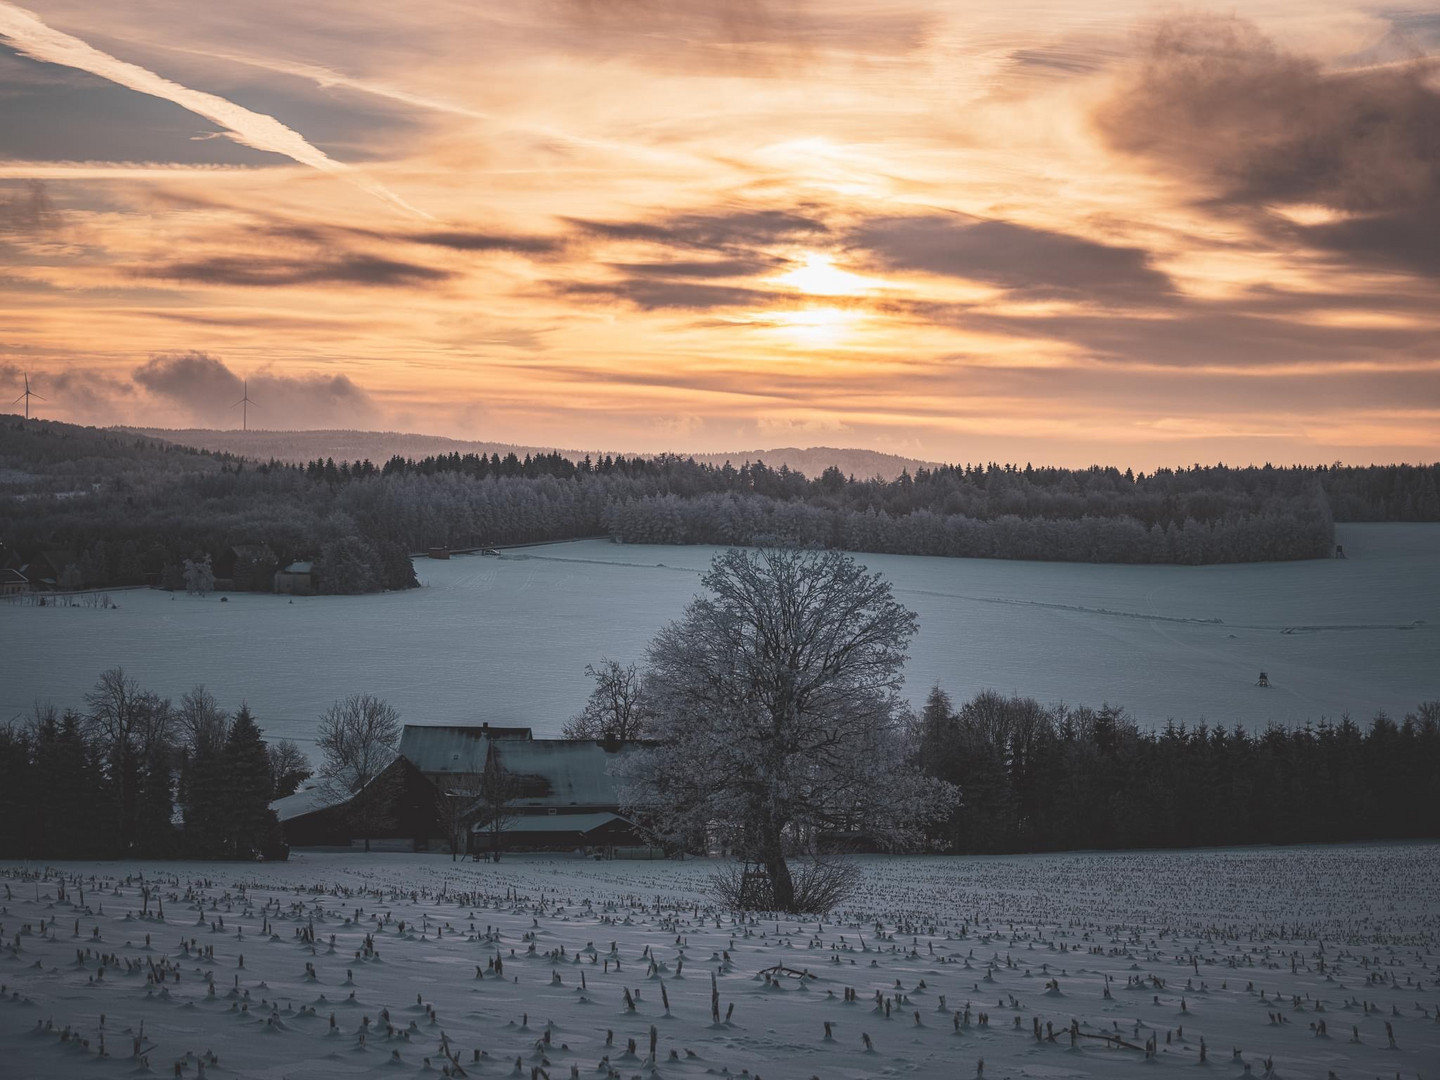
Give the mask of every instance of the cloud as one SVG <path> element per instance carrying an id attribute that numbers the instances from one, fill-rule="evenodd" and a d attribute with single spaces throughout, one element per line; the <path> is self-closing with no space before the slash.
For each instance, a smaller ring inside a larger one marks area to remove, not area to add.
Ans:
<path id="1" fill-rule="evenodd" d="M 652 276 L 676 278 L 687 278 L 718 279 L 751 276 L 776 271 L 785 265 L 785 260 L 772 256 L 755 255 L 751 256 L 712 260 L 681 260 L 658 262 L 621 262 L 608 264 L 613 268 L 629 274 L 645 277 Z"/>
<path id="2" fill-rule="evenodd" d="M 246 392 L 251 399 L 249 418 L 251 426 L 272 429 L 295 429 L 345 427 L 377 422 L 381 413 L 372 397 L 345 374 L 289 376 L 263 369 L 244 380 L 219 358 L 201 351 L 155 355 L 131 373 L 134 382 L 154 399 L 178 410 L 183 422 L 211 426 L 229 426 L 235 422 L 235 405 Z"/>
<path id="3" fill-rule="evenodd" d="M 1299 366 L 1309 372 L 1336 366 L 1376 364 L 1434 364 L 1435 329 L 1430 321 L 1400 326 L 1387 326 L 1361 322 L 1348 326 L 1308 320 L 1303 313 L 1286 312 L 1276 315 L 1247 312 L 1243 304 L 1190 302 L 1158 319 L 1148 311 L 1137 315 L 1126 311 L 1096 314 L 1015 315 L 957 308 L 952 314 L 954 324 L 1011 337 L 1046 338 L 1073 349 L 1079 355 L 1122 368 L 1223 370 L 1247 376 Z M 945 316 L 938 310 L 931 316 L 940 322 Z"/>
<path id="4" fill-rule="evenodd" d="M 1275 207 L 1307 205 L 1331 210 L 1336 220 L 1298 225 L 1277 216 L 1267 226 L 1352 260 L 1428 272 L 1440 268 L 1440 93 L 1430 82 L 1425 62 L 1328 72 L 1314 59 L 1284 51 L 1249 22 L 1235 17 L 1188 15 L 1161 21 L 1151 32 L 1144 57 L 1096 111 L 1093 123 L 1112 149 L 1152 161 L 1198 187 L 1216 208 L 1261 213 Z"/>
<path id="5" fill-rule="evenodd" d="M 216 256 L 187 260 L 179 260 L 134 271 L 141 277 L 189 282 L 206 285 L 268 287 L 320 284 L 339 284 L 381 287 L 404 287 L 422 285 L 449 279 L 452 275 L 447 271 L 414 263 L 357 253 L 313 258 L 270 257 L 255 255 Z"/>
<path id="6" fill-rule="evenodd" d="M 22 55 L 38 61 L 65 66 L 97 75 L 134 91 L 167 100 L 226 129 L 232 139 L 251 148 L 285 156 L 298 163 L 340 177 L 413 216 L 429 217 L 374 180 L 322 152 L 299 134 L 271 116 L 249 110 L 221 97 L 185 87 L 142 67 L 115 58 L 66 33 L 51 28 L 30 11 L 0 0 L 0 38 Z"/>
<path id="7" fill-rule="evenodd" d="M 193 352 L 156 355 L 132 373 L 134 381 L 150 392 L 185 404 L 218 407 L 215 403 L 223 399 L 228 407 L 230 400 L 242 395 L 242 380 L 217 358 L 204 352 Z"/>
<path id="8" fill-rule="evenodd" d="M 635 222 L 608 222 L 568 218 L 571 225 L 586 234 L 614 241 L 648 242 L 673 247 L 713 251 L 811 239 L 829 232 L 828 226 L 817 218 L 796 212 L 771 209 L 737 209 L 708 212 L 676 214 L 659 220 Z"/>
<path id="9" fill-rule="evenodd" d="M 7 194 L 0 192 L 0 235 L 11 234 L 30 234 L 48 232 L 56 226 L 58 218 L 43 182 L 36 180 L 25 184 L 23 189 Z"/>
<path id="10" fill-rule="evenodd" d="M 810 213 L 792 210 L 727 207 L 715 210 L 671 214 L 665 217 L 629 222 L 566 218 L 567 224 L 582 236 L 604 244 L 640 244 L 687 256 L 680 258 L 606 262 L 607 266 L 626 275 L 612 282 L 550 282 L 552 293 L 568 297 L 619 300 L 644 310 L 670 309 L 703 310 L 792 302 L 794 295 L 735 284 L 715 284 L 710 282 L 768 274 L 788 264 L 782 256 L 762 250 L 769 247 L 817 242 L 832 234 L 829 225 Z"/>
<path id="11" fill-rule="evenodd" d="M 894 271 L 916 271 L 989 283 L 1030 295 L 1093 295 L 1110 300 L 1154 300 L 1174 292 L 1169 277 L 1151 266 L 1148 253 L 1140 248 L 1109 245 L 1070 235 L 1007 222 L 966 216 L 933 214 L 874 218 L 852 229 L 846 236 L 847 244 L 866 250 L 881 268 Z"/>
<path id="12" fill-rule="evenodd" d="M 643 310 L 671 309 L 700 310 L 749 306 L 770 306 L 779 299 L 793 299 L 762 290 L 738 286 L 714 285 L 683 281 L 659 280 L 641 277 L 606 283 L 557 283 L 553 287 L 556 292 L 564 296 L 617 300 L 627 302 Z"/>
<path id="13" fill-rule="evenodd" d="M 459 251 L 494 251 L 530 255 L 546 255 L 559 251 L 563 246 L 562 242 L 554 238 L 461 230 L 434 230 L 400 234 L 400 238 L 419 244 L 441 247 Z"/>
<path id="14" fill-rule="evenodd" d="M 559 0 L 568 23 L 583 33 L 571 40 L 573 47 L 646 54 L 669 66 L 682 57 L 687 65 L 712 64 L 723 68 L 748 67 L 771 68 L 780 60 L 792 68 L 797 61 L 816 52 L 850 53 L 871 56 L 901 56 L 924 46 L 934 20 L 930 14 L 901 6 L 871 10 L 845 10 L 845 5 L 789 0 Z"/>

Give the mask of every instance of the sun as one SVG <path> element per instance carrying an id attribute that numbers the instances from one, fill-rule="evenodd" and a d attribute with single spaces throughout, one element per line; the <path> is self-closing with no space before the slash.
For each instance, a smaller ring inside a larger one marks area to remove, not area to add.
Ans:
<path id="1" fill-rule="evenodd" d="M 816 252 L 806 252 L 800 265 L 774 278 L 775 282 L 793 287 L 808 295 L 823 296 L 847 296 L 856 295 L 882 286 L 882 282 L 835 267 L 832 255 Z"/>

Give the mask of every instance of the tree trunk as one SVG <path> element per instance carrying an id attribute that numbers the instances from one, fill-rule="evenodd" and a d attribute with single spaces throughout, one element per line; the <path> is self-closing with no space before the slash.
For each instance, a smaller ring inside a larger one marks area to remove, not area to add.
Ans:
<path id="1" fill-rule="evenodd" d="M 772 901 L 776 910 L 789 912 L 793 907 L 795 898 L 793 879 L 785 859 L 780 834 L 777 832 L 764 838 L 761 856 L 761 860 L 764 866 L 770 883 L 772 894 Z"/>

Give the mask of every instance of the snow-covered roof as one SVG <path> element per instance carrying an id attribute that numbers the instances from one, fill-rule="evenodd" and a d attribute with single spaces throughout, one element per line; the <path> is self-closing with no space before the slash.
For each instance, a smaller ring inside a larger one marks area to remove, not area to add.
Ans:
<path id="1" fill-rule="evenodd" d="M 506 833 L 573 833 L 578 836 L 586 834 L 612 823 L 630 824 L 627 820 L 614 813 L 583 813 L 579 814 L 556 814 L 522 815 L 507 823 L 502 831 Z M 488 824 L 478 823 L 472 827 L 474 832 L 483 833 L 488 831 Z"/>
<path id="2" fill-rule="evenodd" d="M 269 807 L 275 811 L 279 821 L 284 822 L 321 810 L 342 805 L 348 802 L 353 795 L 342 785 L 322 778 L 315 778 L 303 782 L 295 793 L 272 802 Z"/>
<path id="3" fill-rule="evenodd" d="M 283 573 L 302 574 L 310 574 L 313 570 L 313 563 L 309 561 L 297 561 L 290 564 L 284 568 Z"/>
<path id="4" fill-rule="evenodd" d="M 523 793 L 516 801 L 517 806 L 613 806 L 619 803 L 617 778 L 609 774 L 610 765 L 640 748 L 632 743 L 610 751 L 598 740 L 547 739 L 543 740 L 497 740 L 495 744 L 502 768 L 519 779 Z"/>
<path id="5" fill-rule="evenodd" d="M 484 768 L 489 740 L 529 740 L 532 734 L 529 727 L 494 727 L 486 725 L 406 725 L 402 732 L 399 753 L 423 773 L 481 773 Z"/>

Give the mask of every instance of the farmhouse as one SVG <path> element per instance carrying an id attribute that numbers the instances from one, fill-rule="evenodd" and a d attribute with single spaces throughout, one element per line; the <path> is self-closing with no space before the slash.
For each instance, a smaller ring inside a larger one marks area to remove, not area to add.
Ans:
<path id="1" fill-rule="evenodd" d="M 60 579 L 66 568 L 75 563 L 76 559 L 73 553 L 65 550 L 47 550 L 38 552 L 27 561 L 12 549 L 0 563 L 0 576 L 10 587 L 4 593 L 43 588 L 53 589 L 58 587 Z"/>
<path id="2" fill-rule="evenodd" d="M 618 783 L 611 766 L 639 748 L 639 743 L 604 740 L 535 738 L 531 728 L 482 725 L 405 725 L 395 761 L 372 782 L 372 797 L 384 802 L 386 825 L 370 835 L 371 849 L 448 850 L 448 822 L 454 812 L 465 832 L 464 851 L 488 854 L 495 844 L 501 851 L 578 850 L 608 854 L 644 844 L 632 822 L 620 813 Z M 273 804 L 291 846 L 353 846 L 364 840 L 355 834 L 350 807 L 354 795 L 344 786 L 316 781 Z M 505 793 L 500 814 L 491 814 L 483 783 L 487 762 L 499 771 Z"/>
<path id="3" fill-rule="evenodd" d="M 29 582 L 26 576 L 19 569 L 8 568 L 0 570 L 0 596 L 7 596 L 29 591 Z"/>

